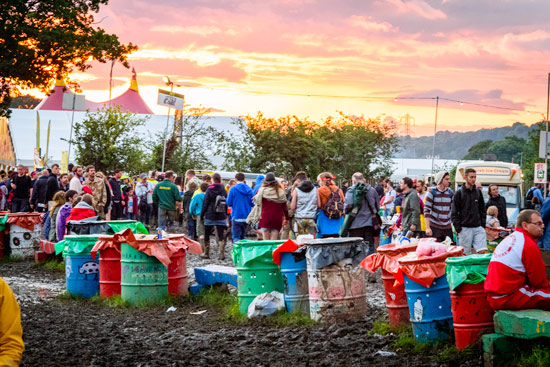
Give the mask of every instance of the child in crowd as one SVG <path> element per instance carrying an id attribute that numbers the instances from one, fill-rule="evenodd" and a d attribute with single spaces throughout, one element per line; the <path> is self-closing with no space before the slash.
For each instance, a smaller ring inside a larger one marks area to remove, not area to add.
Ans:
<path id="1" fill-rule="evenodd" d="M 135 195 L 134 190 L 129 187 L 128 188 L 125 197 L 125 214 L 127 219 L 131 220 L 135 220 L 138 216 L 138 198 L 136 194 Z"/>

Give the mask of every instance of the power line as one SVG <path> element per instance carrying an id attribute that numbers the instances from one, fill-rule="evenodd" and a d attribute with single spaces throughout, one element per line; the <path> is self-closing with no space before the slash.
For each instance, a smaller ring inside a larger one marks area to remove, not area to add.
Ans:
<path id="1" fill-rule="evenodd" d="M 266 95 L 296 96 L 301 97 L 330 98 L 363 100 L 368 101 L 392 101 L 397 102 L 400 100 L 436 100 L 438 97 L 429 97 L 425 96 L 419 97 L 407 97 L 373 96 L 345 95 L 315 94 L 298 93 L 276 92 L 270 92 L 254 90 L 241 90 L 222 88 L 216 88 L 215 90 L 244 93 Z M 539 114 L 543 114 L 542 112 L 538 111 L 492 105 L 448 98 L 444 97 L 440 97 L 439 100 L 458 103 L 462 105 L 466 104 L 481 107 L 517 112 L 521 112 Z M 176 85 L 188 88 L 209 89 L 214 90 L 214 88 L 211 88 L 194 86 Z"/>

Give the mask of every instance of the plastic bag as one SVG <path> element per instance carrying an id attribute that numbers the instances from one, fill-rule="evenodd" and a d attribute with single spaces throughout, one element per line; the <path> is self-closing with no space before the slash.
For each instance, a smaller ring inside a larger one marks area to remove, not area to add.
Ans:
<path id="1" fill-rule="evenodd" d="M 270 293 L 263 293 L 255 297 L 255 298 L 249 306 L 248 309 L 248 318 L 252 318 L 256 317 L 269 315 L 274 313 L 277 311 L 285 308 L 284 297 L 282 293 L 274 291 Z"/>

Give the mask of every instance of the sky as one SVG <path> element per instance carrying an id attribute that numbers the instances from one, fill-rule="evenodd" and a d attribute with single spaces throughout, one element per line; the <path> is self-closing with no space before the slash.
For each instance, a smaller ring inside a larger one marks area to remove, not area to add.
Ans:
<path id="1" fill-rule="evenodd" d="M 94 16 L 98 26 L 117 35 L 123 43 L 133 42 L 140 49 L 129 56 L 129 63 L 136 69 L 141 95 L 156 114 L 166 114 L 168 108 L 156 105 L 158 88 L 166 88 L 161 79 L 165 74 L 176 84 L 174 91 L 185 95 L 187 105 L 212 108 L 212 115 L 239 116 L 260 112 L 269 117 L 295 115 L 319 120 L 338 113 L 404 120 L 403 116 L 410 115 L 412 136 L 432 135 L 434 130 L 436 97 L 440 97 L 437 113 L 437 130 L 466 131 L 510 125 L 517 121 L 530 125 L 542 119 L 546 109 L 550 52 L 550 24 L 547 19 L 550 9 L 549 0 L 359 0 L 355 1 L 301 0 L 158 0 L 154 2 L 138 0 L 112 0 Z M 108 100 L 109 66 L 95 62 L 89 71 L 71 74 L 91 101 Z M 114 68 L 113 99 L 129 87 L 131 71 L 118 64 Z M 502 107 L 501 109 L 485 107 L 476 104 Z"/>

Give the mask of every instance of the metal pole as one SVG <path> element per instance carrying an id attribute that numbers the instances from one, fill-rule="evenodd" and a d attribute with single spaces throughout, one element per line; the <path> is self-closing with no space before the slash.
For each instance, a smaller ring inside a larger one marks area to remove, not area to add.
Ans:
<path id="1" fill-rule="evenodd" d="M 166 151 L 167 142 L 168 136 L 168 131 L 170 115 L 170 108 L 169 106 L 168 110 L 166 126 L 165 130 L 164 145 L 163 151 L 162 166 L 162 172 L 164 172 L 165 165 Z M 171 89 L 170 91 L 172 94 L 173 90 L 173 83 L 170 83 Z"/>
<path id="2" fill-rule="evenodd" d="M 69 143 L 68 158 L 68 162 L 70 162 L 71 149 L 72 141 L 73 126 L 74 118 L 75 107 L 76 93 L 74 94 L 73 95 L 72 114 L 71 121 L 70 138 Z"/>
<path id="3" fill-rule="evenodd" d="M 545 166 L 548 167 L 548 139 L 549 125 L 548 120 L 549 120 L 550 98 L 550 73 L 548 73 L 548 83 L 547 104 L 547 109 L 545 125 Z M 546 198 L 547 194 L 547 177 L 545 177 L 544 192 L 544 198 Z M 548 168 L 546 168 L 547 170 L 548 172 Z"/>
<path id="4" fill-rule="evenodd" d="M 435 145 L 437 128 L 438 110 L 439 95 L 436 98 L 436 109 L 435 114 L 434 133 L 432 147 L 432 161 L 431 170 L 432 174 L 434 173 L 434 169 L 435 149 Z"/>

